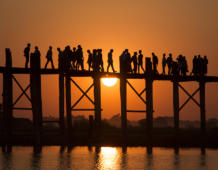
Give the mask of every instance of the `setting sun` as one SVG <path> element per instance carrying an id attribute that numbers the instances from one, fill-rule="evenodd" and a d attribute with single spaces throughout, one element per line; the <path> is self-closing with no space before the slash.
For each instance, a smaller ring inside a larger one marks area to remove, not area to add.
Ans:
<path id="1" fill-rule="evenodd" d="M 116 84 L 117 80 L 117 78 L 103 78 L 101 79 L 103 83 L 103 84 L 109 87 L 114 86 Z"/>

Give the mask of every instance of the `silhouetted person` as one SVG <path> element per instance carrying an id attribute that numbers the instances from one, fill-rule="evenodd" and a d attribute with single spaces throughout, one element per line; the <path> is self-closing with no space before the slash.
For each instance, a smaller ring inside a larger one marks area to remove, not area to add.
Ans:
<path id="1" fill-rule="evenodd" d="M 49 62 L 51 62 L 52 69 L 54 69 L 54 66 L 52 56 L 52 46 L 49 46 L 49 50 L 48 50 L 46 55 L 47 61 L 45 65 L 45 69 L 46 69 Z"/>
<path id="2" fill-rule="evenodd" d="M 207 56 L 204 56 L 203 61 L 203 71 L 204 75 L 206 75 L 208 71 L 208 66 L 207 68 L 208 62 Z"/>
<path id="3" fill-rule="evenodd" d="M 201 76 L 201 75 L 205 74 L 203 73 L 204 67 L 204 62 L 203 58 L 199 55 L 198 54 L 197 63 L 197 74 Z"/>
<path id="4" fill-rule="evenodd" d="M 84 69 L 84 64 L 83 51 L 81 45 L 78 45 L 78 47 L 76 51 L 77 61 L 76 67 L 78 70 L 80 66 L 83 71 Z"/>
<path id="5" fill-rule="evenodd" d="M 71 62 L 70 64 L 71 61 L 70 59 L 71 53 L 70 46 L 68 46 L 70 45 L 66 46 L 63 52 L 63 61 L 65 68 L 64 66 L 64 70 L 68 70 L 66 71 L 70 70 L 71 66 Z"/>
<path id="6" fill-rule="evenodd" d="M 113 65 L 113 60 L 112 56 L 113 50 L 112 48 L 108 54 L 108 61 L 107 72 L 109 72 L 109 68 L 111 67 L 114 73 L 115 72 L 116 72 Z"/>
<path id="7" fill-rule="evenodd" d="M 178 63 L 174 61 L 172 61 L 172 75 L 177 76 L 179 75 Z"/>
<path id="8" fill-rule="evenodd" d="M 131 56 L 127 48 L 125 51 L 125 62 L 126 72 L 132 72 L 131 61 Z"/>
<path id="9" fill-rule="evenodd" d="M 197 56 L 194 56 L 193 61 L 192 59 L 193 68 L 192 66 L 192 71 L 190 75 L 194 74 L 196 77 L 197 73 L 197 69 L 198 65 L 197 66 L 198 62 Z"/>
<path id="10" fill-rule="evenodd" d="M 57 48 L 58 54 L 58 68 L 61 69 L 59 68 L 63 69 L 64 65 L 64 58 L 63 53 L 60 48 Z"/>
<path id="11" fill-rule="evenodd" d="M 181 74 L 184 76 L 186 76 L 187 71 L 188 73 L 188 68 L 187 61 L 185 56 L 182 56 L 181 63 L 182 61 Z"/>
<path id="12" fill-rule="evenodd" d="M 71 69 L 74 70 L 76 69 L 76 48 L 74 47 L 72 52 L 70 49 L 70 59 Z"/>
<path id="13" fill-rule="evenodd" d="M 126 71 L 126 54 L 125 56 L 126 51 L 127 50 L 123 51 L 121 55 L 119 56 L 120 68 L 120 73 L 125 73 Z"/>
<path id="14" fill-rule="evenodd" d="M 24 55 L 26 59 L 25 66 L 25 68 L 28 68 L 29 59 L 30 55 L 30 45 L 31 47 L 30 43 L 28 43 L 26 48 L 24 50 Z"/>
<path id="15" fill-rule="evenodd" d="M 98 57 L 99 61 L 98 61 L 100 66 L 101 72 L 104 72 L 103 62 L 102 49 L 98 49 Z"/>
<path id="16" fill-rule="evenodd" d="M 172 58 L 172 54 L 170 53 L 167 59 L 168 73 L 168 75 L 171 75 L 172 71 L 172 65 L 173 59 Z"/>
<path id="17" fill-rule="evenodd" d="M 88 56 L 88 61 L 87 59 L 88 67 L 89 72 L 92 66 L 93 59 L 93 55 L 90 50 L 87 50 Z"/>
<path id="18" fill-rule="evenodd" d="M 137 73 L 137 52 L 134 52 L 134 56 L 133 54 L 131 61 L 132 59 L 133 65 L 133 73 Z"/>
<path id="19" fill-rule="evenodd" d="M 41 56 L 41 54 L 38 48 L 38 46 L 35 46 L 34 56 L 40 58 Z"/>
<path id="20" fill-rule="evenodd" d="M 178 65 L 178 73 L 180 76 L 182 72 L 183 62 L 183 56 L 181 54 L 177 57 Z"/>
<path id="21" fill-rule="evenodd" d="M 138 73 L 140 73 L 140 66 L 144 73 L 145 71 L 143 67 L 143 57 L 142 52 L 143 51 L 139 50 L 138 61 Z"/>
<path id="22" fill-rule="evenodd" d="M 95 72 L 99 71 L 98 57 L 98 56 L 97 52 L 98 53 L 97 49 L 93 49 L 93 62 L 92 60 L 93 71 Z"/>
<path id="23" fill-rule="evenodd" d="M 158 58 L 153 51 L 152 55 L 153 69 L 155 74 L 158 73 L 157 68 L 158 62 Z"/>
<path id="24" fill-rule="evenodd" d="M 163 73 L 165 76 L 165 68 L 167 63 L 166 54 L 164 52 L 162 60 L 162 65 Z"/>

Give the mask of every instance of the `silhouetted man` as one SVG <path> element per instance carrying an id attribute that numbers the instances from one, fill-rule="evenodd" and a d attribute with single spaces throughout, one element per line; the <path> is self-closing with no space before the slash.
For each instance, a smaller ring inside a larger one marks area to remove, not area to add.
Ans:
<path id="1" fill-rule="evenodd" d="M 194 56 L 193 61 L 192 59 L 193 68 L 192 66 L 192 71 L 190 75 L 194 74 L 196 77 L 197 73 L 197 63 L 198 63 L 197 59 L 198 61 L 197 56 Z"/>
<path id="2" fill-rule="evenodd" d="M 132 59 L 133 65 L 133 73 L 136 73 L 137 71 L 137 52 L 134 52 L 134 56 L 133 54 L 131 61 Z"/>
<path id="3" fill-rule="evenodd" d="M 145 71 L 143 67 L 143 57 L 142 52 L 143 51 L 139 50 L 138 61 L 138 73 L 140 73 L 140 66 L 144 73 L 144 71 Z"/>
<path id="4" fill-rule="evenodd" d="M 125 65 L 126 69 L 126 72 L 132 72 L 131 61 L 131 56 L 127 48 L 125 51 L 125 55 L 126 65 L 125 63 L 126 67 Z"/>
<path id="5" fill-rule="evenodd" d="M 171 75 L 172 71 L 172 63 L 173 65 L 172 61 L 173 63 L 172 54 L 170 53 L 167 59 L 168 73 L 168 75 Z"/>
<path id="6" fill-rule="evenodd" d="M 58 54 L 58 64 L 59 70 L 60 68 L 63 69 L 64 65 L 64 60 L 63 53 L 60 48 L 57 48 Z"/>
<path id="7" fill-rule="evenodd" d="M 28 43 L 26 48 L 24 50 L 24 55 L 26 59 L 25 66 L 25 68 L 28 68 L 29 59 L 30 53 L 30 43 Z"/>
<path id="8" fill-rule="evenodd" d="M 114 73 L 116 72 L 113 65 L 113 60 L 112 56 L 113 50 L 112 48 L 108 54 L 108 61 L 107 72 L 109 72 L 109 68 L 111 67 Z"/>
<path id="9" fill-rule="evenodd" d="M 98 52 L 98 57 L 101 70 L 101 72 L 104 72 L 103 62 L 102 49 L 99 49 Z"/>
<path id="10" fill-rule="evenodd" d="M 47 52 L 47 56 L 46 54 L 47 61 L 45 65 L 45 69 L 46 69 L 49 62 L 51 62 L 52 68 L 53 70 L 54 68 L 54 66 L 52 56 L 52 48 L 53 47 L 49 46 L 49 50 Z"/>
<path id="11" fill-rule="evenodd" d="M 73 47 L 73 51 L 71 51 L 71 56 L 72 68 L 75 69 L 76 69 L 76 60 L 77 62 L 76 53 L 76 47 Z"/>
<path id="12" fill-rule="evenodd" d="M 208 71 L 208 66 L 207 68 L 208 62 L 207 56 L 204 56 L 203 61 L 203 66 L 204 64 L 203 68 L 203 72 L 205 76 L 206 75 Z"/>
<path id="13" fill-rule="evenodd" d="M 152 55 L 153 67 L 153 69 L 155 74 L 158 73 L 157 68 L 158 62 L 158 58 L 153 51 Z"/>
<path id="14" fill-rule="evenodd" d="M 87 59 L 88 67 L 89 67 L 88 69 L 90 72 L 90 70 L 92 66 L 93 59 L 93 55 L 90 50 L 87 50 L 88 56 L 88 61 Z"/>
<path id="15" fill-rule="evenodd" d="M 165 75 L 165 68 L 167 63 L 166 54 L 165 53 L 163 54 L 162 63 L 163 75 Z"/>
<path id="16" fill-rule="evenodd" d="M 81 45 L 78 45 L 78 47 L 76 51 L 77 61 L 76 67 L 78 70 L 80 65 L 81 67 L 81 69 L 84 70 L 84 64 L 83 51 Z"/>

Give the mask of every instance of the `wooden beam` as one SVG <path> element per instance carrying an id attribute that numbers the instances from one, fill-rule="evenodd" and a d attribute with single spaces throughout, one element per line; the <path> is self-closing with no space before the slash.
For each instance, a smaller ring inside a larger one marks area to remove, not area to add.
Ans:
<path id="1" fill-rule="evenodd" d="M 61 61 L 64 59 L 60 58 L 62 59 L 59 59 L 58 63 L 59 69 L 59 115 L 60 131 L 61 135 L 63 135 L 64 137 L 65 133 L 65 128 L 64 113 L 65 109 L 64 108 L 64 104 L 65 98 L 64 100 L 65 95 L 64 88 L 64 67 L 63 63 L 65 62 Z"/>
<path id="2" fill-rule="evenodd" d="M 122 131 L 125 138 L 127 134 L 127 89 L 126 85 L 127 87 L 126 82 L 127 84 L 126 78 L 124 75 L 120 80 L 120 90 L 121 106 L 121 123 Z"/>
<path id="3" fill-rule="evenodd" d="M 32 105 L 33 113 L 33 122 L 35 131 L 36 141 L 35 139 L 36 145 L 41 145 L 41 141 L 42 125 L 42 106 L 41 87 L 41 79 L 40 68 L 41 64 L 40 60 L 40 56 L 38 56 L 34 53 L 31 53 L 30 58 L 30 71 L 31 69 L 30 78 L 30 89 Z"/>
<path id="4" fill-rule="evenodd" d="M 13 106 L 13 89 L 12 74 L 11 70 L 12 66 L 12 57 L 10 49 L 6 49 L 6 66 L 4 70 L 3 77 L 3 121 L 3 130 L 5 138 L 5 142 L 6 150 L 8 150 L 8 145 L 10 149 L 11 142 L 10 137 L 11 139 L 12 131 L 12 126 Z"/>
<path id="5" fill-rule="evenodd" d="M 201 117 L 200 115 L 201 125 L 201 129 L 203 133 L 206 131 L 206 120 L 205 105 L 205 83 L 204 81 L 200 81 L 199 83 L 200 89 L 200 113 Z"/>
<path id="6" fill-rule="evenodd" d="M 179 93 L 178 82 L 173 82 L 173 103 L 174 119 L 174 127 L 177 132 L 179 129 L 179 113 L 180 109 L 179 108 Z"/>
<path id="7" fill-rule="evenodd" d="M 66 92 L 66 103 L 67 119 L 67 130 L 68 140 L 68 144 L 70 144 L 72 139 L 72 132 L 73 134 L 72 129 L 73 131 L 72 122 L 71 107 L 71 82 L 69 74 L 68 77 L 67 75 L 65 80 Z"/>
<path id="8" fill-rule="evenodd" d="M 93 78 L 94 84 L 93 82 L 94 86 L 94 96 L 95 112 L 95 125 L 96 135 L 99 136 L 100 136 L 101 132 L 101 85 L 100 78 L 97 72 L 96 74 Z"/>

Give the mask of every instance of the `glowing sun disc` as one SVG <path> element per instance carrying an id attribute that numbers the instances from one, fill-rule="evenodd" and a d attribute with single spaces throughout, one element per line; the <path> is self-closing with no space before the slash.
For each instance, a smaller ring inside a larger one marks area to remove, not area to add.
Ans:
<path id="1" fill-rule="evenodd" d="M 115 85 L 117 81 L 117 78 L 103 78 L 101 79 L 104 85 L 110 87 Z"/>

